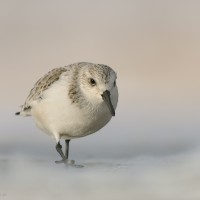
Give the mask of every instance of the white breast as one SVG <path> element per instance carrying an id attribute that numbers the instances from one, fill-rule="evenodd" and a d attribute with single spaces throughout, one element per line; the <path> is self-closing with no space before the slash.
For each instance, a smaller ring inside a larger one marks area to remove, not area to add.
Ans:
<path id="1" fill-rule="evenodd" d="M 31 112 L 36 124 L 41 130 L 54 137 L 57 141 L 61 138 L 69 139 L 78 137 L 82 137 L 95 132 L 100 129 L 108 123 L 111 118 L 111 114 L 110 114 L 108 109 L 103 102 L 98 109 L 98 111 L 93 109 L 81 109 L 75 104 L 72 103 L 68 96 L 68 90 L 66 80 L 59 80 L 50 88 L 45 92 L 44 97 L 41 101 L 37 102 L 33 102 Z"/>

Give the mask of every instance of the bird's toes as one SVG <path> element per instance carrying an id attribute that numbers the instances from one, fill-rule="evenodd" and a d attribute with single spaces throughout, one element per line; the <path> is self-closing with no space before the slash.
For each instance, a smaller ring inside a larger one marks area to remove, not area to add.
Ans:
<path id="1" fill-rule="evenodd" d="M 64 163 L 66 161 L 63 159 L 59 161 L 55 161 L 56 164 Z"/>
<path id="2" fill-rule="evenodd" d="M 65 163 L 70 165 L 74 165 L 75 164 L 75 160 L 66 160 Z"/>
<path id="3" fill-rule="evenodd" d="M 73 160 L 63 159 L 59 161 L 55 161 L 56 165 L 57 164 L 63 163 L 69 165 L 74 165 L 75 163 L 75 161 Z"/>

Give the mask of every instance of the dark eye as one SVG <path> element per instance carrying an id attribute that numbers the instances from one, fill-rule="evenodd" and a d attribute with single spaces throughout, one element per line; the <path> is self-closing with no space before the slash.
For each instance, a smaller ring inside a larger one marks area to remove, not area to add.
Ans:
<path id="1" fill-rule="evenodd" d="M 91 79 L 90 77 L 89 82 L 91 86 L 95 86 L 96 85 L 96 81 L 92 78 Z"/>

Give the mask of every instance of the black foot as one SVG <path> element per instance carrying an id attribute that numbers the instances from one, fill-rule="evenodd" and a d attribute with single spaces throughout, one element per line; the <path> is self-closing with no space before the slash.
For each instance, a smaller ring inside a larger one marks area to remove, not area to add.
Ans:
<path id="1" fill-rule="evenodd" d="M 71 166 L 79 168 L 81 168 L 84 166 L 80 165 L 75 165 L 75 161 L 74 160 L 70 160 L 68 159 L 69 149 L 69 144 L 70 140 L 65 140 L 66 147 L 65 156 L 62 150 L 62 146 L 59 141 L 56 145 L 56 149 L 57 151 L 60 155 L 62 159 L 63 160 L 57 161 L 54 162 L 57 164 L 63 163 L 67 166 Z"/>
<path id="2" fill-rule="evenodd" d="M 75 163 L 75 161 L 73 160 L 63 159 L 59 161 L 55 161 L 56 165 L 57 164 L 63 163 L 69 165 L 74 165 Z"/>
<path id="3" fill-rule="evenodd" d="M 75 164 L 75 162 L 76 161 L 72 160 L 63 159 L 59 161 L 55 161 L 56 165 L 57 164 L 63 163 L 67 166 L 78 168 L 83 168 L 84 166 L 83 165 L 79 165 Z"/>

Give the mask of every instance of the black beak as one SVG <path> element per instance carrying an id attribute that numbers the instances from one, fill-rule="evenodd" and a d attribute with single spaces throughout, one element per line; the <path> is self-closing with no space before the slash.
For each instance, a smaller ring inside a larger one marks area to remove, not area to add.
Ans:
<path id="1" fill-rule="evenodd" d="M 108 107 L 108 108 L 110 111 L 112 116 L 115 116 L 115 111 L 110 98 L 110 92 L 107 90 L 103 92 L 102 97 Z"/>

